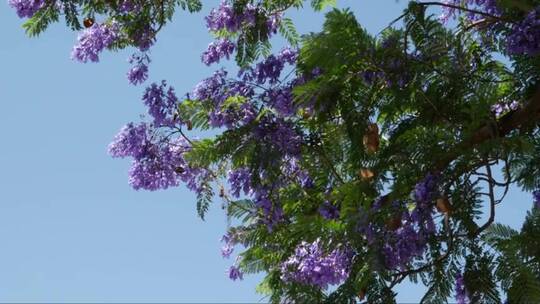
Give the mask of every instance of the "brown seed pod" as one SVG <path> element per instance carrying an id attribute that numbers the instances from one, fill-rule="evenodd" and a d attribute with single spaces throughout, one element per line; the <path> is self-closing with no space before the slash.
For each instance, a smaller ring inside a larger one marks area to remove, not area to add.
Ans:
<path id="1" fill-rule="evenodd" d="M 379 129 L 377 125 L 378 124 L 372 123 L 368 125 L 366 133 L 363 138 L 363 143 L 366 149 L 369 153 L 375 153 L 378 151 L 380 143 L 379 134 Z"/>
<path id="2" fill-rule="evenodd" d="M 95 23 L 93 18 L 85 18 L 83 21 L 83 26 L 84 24 L 85 28 L 88 28 L 94 25 L 94 23 Z"/>
<path id="3" fill-rule="evenodd" d="M 451 213 L 452 209 L 452 207 L 448 199 L 449 198 L 443 197 L 436 199 L 436 207 L 439 212 L 444 213 Z"/>
<path id="4" fill-rule="evenodd" d="M 185 169 L 181 167 L 177 167 L 176 169 L 175 167 L 175 172 L 179 174 L 181 174 L 185 172 Z"/>
<path id="5" fill-rule="evenodd" d="M 308 111 L 304 110 L 302 114 L 303 119 L 307 120 L 307 119 L 311 118 L 311 115 Z"/>
<path id="6" fill-rule="evenodd" d="M 363 300 L 365 298 L 366 294 L 366 292 L 367 292 L 365 288 L 363 288 L 359 291 L 357 297 L 358 295 L 359 300 Z"/>
<path id="7" fill-rule="evenodd" d="M 373 171 L 369 169 L 365 168 L 361 168 L 359 174 L 362 179 L 362 180 L 367 181 L 371 180 L 374 176 L 375 175 Z"/>
<path id="8" fill-rule="evenodd" d="M 187 128 L 190 132 L 191 131 L 193 127 L 192 124 L 191 120 L 188 120 L 186 123 Z"/>

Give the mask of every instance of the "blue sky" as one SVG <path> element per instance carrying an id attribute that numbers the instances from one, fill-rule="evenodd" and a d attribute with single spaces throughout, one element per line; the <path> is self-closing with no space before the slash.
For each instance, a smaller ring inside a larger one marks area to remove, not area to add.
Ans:
<path id="1" fill-rule="evenodd" d="M 0 4 L 0 35 L 2 42 L 0 49 L 0 139 L 0 302 L 254 302 L 262 298 L 253 291 L 261 276 L 248 276 L 243 282 L 232 282 L 224 274 L 231 261 L 221 259 L 219 239 L 226 227 L 226 220 L 219 203 L 215 203 L 205 223 L 196 216 L 194 196 L 183 187 L 166 191 L 152 192 L 134 191 L 127 184 L 128 161 L 111 159 L 105 151 L 108 143 L 123 124 L 135 120 L 145 111 L 140 100 L 143 88 L 130 86 L 125 77 L 129 65 L 126 60 L 131 51 L 104 54 L 100 64 L 79 64 L 70 60 L 69 54 L 77 34 L 69 31 L 61 25 L 55 25 L 38 39 L 27 38 L 21 28 L 22 22 L 3 0 Z M 151 81 L 166 79 L 180 93 L 187 92 L 201 79 L 209 75 L 216 67 L 209 68 L 200 63 L 200 54 L 212 39 L 204 27 L 204 17 L 208 9 L 219 4 L 219 0 L 207 0 L 205 12 L 193 14 L 178 12 L 174 21 L 159 34 L 159 41 L 152 51 Z M 360 22 L 372 33 L 377 33 L 399 14 L 406 3 L 392 0 L 341 0 L 339 5 L 352 8 Z M 518 227 L 531 204 L 529 195 L 513 189 L 507 201 L 499 207 L 497 220 Z M 324 16 L 306 9 L 301 12 L 292 12 L 289 16 L 295 19 L 300 32 L 319 31 Z M 415 302 L 421 295 L 422 288 L 406 284 L 398 289 L 400 302 Z"/>

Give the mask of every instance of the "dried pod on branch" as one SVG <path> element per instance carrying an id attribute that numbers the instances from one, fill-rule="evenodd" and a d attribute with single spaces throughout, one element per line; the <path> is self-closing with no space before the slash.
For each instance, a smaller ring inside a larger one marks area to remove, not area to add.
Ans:
<path id="1" fill-rule="evenodd" d="M 379 135 L 379 129 L 377 124 L 376 123 L 372 123 L 368 125 L 368 127 L 366 133 L 363 138 L 363 142 L 364 146 L 368 152 L 369 153 L 376 153 L 379 149 L 380 142 Z"/>

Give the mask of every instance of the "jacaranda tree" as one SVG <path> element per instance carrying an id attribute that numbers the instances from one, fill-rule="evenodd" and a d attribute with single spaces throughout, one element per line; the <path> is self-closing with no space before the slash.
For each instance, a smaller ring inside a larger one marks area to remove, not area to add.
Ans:
<path id="1" fill-rule="evenodd" d="M 540 0 L 480 0 L 410 1 L 407 9 L 376 37 L 364 30 L 350 10 L 329 9 L 321 32 L 299 35 L 286 11 L 306 5 L 304 0 L 225 0 L 206 17 L 207 28 L 216 37 L 200 59 L 208 66 L 233 57 L 240 68 L 237 75 L 220 68 L 181 98 L 167 81 L 147 85 L 142 99 L 148 110 L 147 121 L 126 124 L 108 148 L 112 157 L 133 158 L 128 180 L 135 189 L 158 190 L 185 184 L 197 194 L 197 210 L 202 218 L 213 201 L 222 200 L 231 224 L 223 238 L 222 255 L 228 257 L 240 250 L 230 269 L 230 279 L 241 279 L 245 273 L 265 272 L 266 276 L 258 289 L 273 302 L 330 303 L 394 303 L 393 287 L 407 279 L 427 285 L 424 303 L 444 303 L 455 297 L 459 303 L 540 303 L 540 62 Z M 135 85 L 144 83 L 149 74 L 150 52 L 160 30 L 172 19 L 176 10 L 199 11 L 204 3 L 200 0 L 7 0 L 22 19 L 28 35 L 37 35 L 62 17 L 71 29 L 81 31 L 72 53 L 73 60 L 97 62 L 103 49 L 135 48 L 128 80 Z M 496 206 L 502 203 L 511 185 L 533 193 L 533 205 L 520 232 L 494 222 Z M 291 45 L 272 54 L 271 37 L 282 36 Z M 309 4 L 317 11 L 333 4 L 333 0 L 311 0 Z M 196 139 L 191 135 L 196 130 L 212 130 L 215 136 Z"/>

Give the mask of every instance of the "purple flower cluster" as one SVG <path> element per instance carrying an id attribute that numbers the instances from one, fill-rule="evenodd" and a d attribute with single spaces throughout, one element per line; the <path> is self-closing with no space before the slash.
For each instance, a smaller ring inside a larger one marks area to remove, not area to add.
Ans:
<path id="1" fill-rule="evenodd" d="M 283 48 L 277 56 L 273 54 L 267 57 L 264 61 L 257 63 L 255 67 L 243 70 L 239 75 L 244 76 L 243 79 L 247 81 L 254 81 L 259 84 L 263 84 L 267 82 L 272 85 L 277 83 L 282 72 L 286 64 L 293 65 L 295 64 L 298 57 L 298 52 L 290 48 Z"/>
<path id="2" fill-rule="evenodd" d="M 359 231 L 365 235 L 369 244 L 381 249 L 384 257 L 386 266 L 390 269 L 405 269 L 414 258 L 421 257 L 426 249 L 429 238 L 435 233 L 436 229 L 433 219 L 433 207 L 421 202 L 417 201 L 416 206 L 412 211 L 408 210 L 407 202 L 399 201 L 393 201 L 388 207 L 385 199 L 379 198 L 373 204 L 369 213 L 364 214 L 360 223 Z M 433 190 L 436 187 L 432 184 L 433 178 L 428 175 L 426 179 L 419 183 L 416 188 L 415 194 L 421 199 L 429 198 L 430 194 L 426 194 L 426 188 Z M 377 214 L 381 214 L 383 208 L 389 208 L 382 213 L 392 215 L 383 223 L 379 223 L 373 220 Z"/>
<path id="3" fill-rule="evenodd" d="M 466 304 L 470 303 L 468 296 L 467 290 L 466 290 L 464 282 L 464 278 L 462 274 L 458 274 L 456 277 L 456 286 L 455 291 L 456 295 L 455 298 L 457 302 L 457 304 Z"/>
<path id="4" fill-rule="evenodd" d="M 143 123 L 135 126 L 132 122 L 123 127 L 115 137 L 113 141 L 109 146 L 109 154 L 114 157 L 118 157 L 122 158 L 127 157 L 132 157 L 136 159 L 142 159 L 147 153 L 147 147 L 148 149 L 151 135 L 151 131 L 148 125 Z"/>
<path id="5" fill-rule="evenodd" d="M 540 209 L 540 190 L 537 190 L 533 192 L 534 204 L 536 208 Z"/>
<path id="6" fill-rule="evenodd" d="M 228 176 L 228 182 L 231 187 L 231 194 L 236 198 L 240 197 L 242 191 L 245 195 L 249 195 L 252 193 L 251 184 L 251 174 L 247 168 L 240 168 L 233 170 L 229 171 Z"/>
<path id="7" fill-rule="evenodd" d="M 8 4 L 14 9 L 16 10 L 17 15 L 21 18 L 31 18 L 39 9 L 43 8 L 45 4 L 45 0 L 8 0 Z"/>
<path id="8" fill-rule="evenodd" d="M 340 211 L 339 208 L 330 202 L 329 201 L 325 201 L 319 208 L 319 212 L 323 218 L 331 220 L 336 219 L 338 219 L 340 215 Z"/>
<path id="9" fill-rule="evenodd" d="M 176 123 L 173 120 L 173 114 L 176 109 L 178 99 L 175 94 L 173 87 L 167 87 L 166 81 L 162 81 L 161 84 L 152 83 L 149 87 L 147 87 L 143 96 L 143 102 L 148 108 L 149 115 L 153 118 L 153 122 L 155 126 L 172 126 Z"/>
<path id="10" fill-rule="evenodd" d="M 128 62 L 134 66 L 128 71 L 127 76 L 128 79 L 131 84 L 136 85 L 140 84 L 147 80 L 148 76 L 148 64 L 151 62 L 149 57 L 145 52 L 140 54 L 133 54 L 130 58 Z"/>
<path id="11" fill-rule="evenodd" d="M 145 27 L 135 33 L 135 34 L 132 38 L 139 51 L 144 52 L 148 51 L 150 48 L 155 42 L 156 38 L 156 34 L 153 29 L 153 28 L 148 25 L 145 26 Z"/>
<path id="12" fill-rule="evenodd" d="M 423 230 L 422 222 L 414 219 L 412 215 L 405 211 L 401 216 L 401 220 L 400 227 L 394 231 L 390 230 L 385 231 L 384 236 L 383 254 L 385 258 L 386 266 L 390 269 L 404 269 L 411 260 L 416 257 L 421 257 L 426 248 L 428 238 L 430 234 L 424 228 Z"/>
<path id="13" fill-rule="evenodd" d="M 451 5 L 464 7 L 466 8 L 478 10 L 494 16 L 501 16 L 501 11 L 497 4 L 497 0 L 446 0 L 442 3 Z M 460 15 L 464 12 L 455 8 L 443 6 L 443 12 L 439 19 L 445 23 L 449 21 L 449 19 L 455 18 Z M 476 20 L 480 17 L 474 13 L 467 13 L 467 17 L 471 20 Z"/>
<path id="14" fill-rule="evenodd" d="M 294 128 L 293 124 L 281 118 L 269 115 L 268 115 L 260 119 L 259 124 L 255 127 L 254 134 L 255 139 L 268 146 L 265 147 L 275 149 L 285 156 L 287 155 L 296 156 L 300 154 L 301 145 L 303 141 L 301 133 Z"/>
<path id="15" fill-rule="evenodd" d="M 232 5 L 227 1 L 222 1 L 220 5 L 217 9 L 212 9 L 209 15 L 205 17 L 207 28 L 212 31 L 218 31 L 225 30 L 232 33 L 237 32 L 244 24 L 252 26 L 255 25 L 256 19 L 257 9 L 252 5 L 247 5 L 245 9 L 242 13 L 238 14 L 234 9 Z"/>
<path id="16" fill-rule="evenodd" d="M 72 59 L 85 63 L 89 61 L 95 62 L 99 62 L 99 53 L 116 41 L 119 37 L 119 29 L 118 25 L 114 23 L 110 24 L 100 24 L 96 23 L 79 34 L 77 43 L 73 48 L 71 55 Z"/>
<path id="17" fill-rule="evenodd" d="M 288 176 L 290 182 L 296 181 L 301 187 L 306 188 L 312 188 L 314 185 L 313 180 L 310 176 L 308 171 L 301 168 L 300 164 L 300 160 L 299 156 L 286 156 L 283 160 L 281 167 L 281 171 L 283 175 Z"/>
<path id="18" fill-rule="evenodd" d="M 114 157 L 129 157 L 133 158 L 133 162 L 129 172 L 129 182 L 134 189 L 138 189 L 155 190 L 178 186 L 181 181 L 185 182 L 190 189 L 197 192 L 201 192 L 201 180 L 207 177 L 208 172 L 203 169 L 194 169 L 189 167 L 182 155 L 192 148 L 184 139 L 175 139 L 167 142 L 158 136 L 152 126 L 143 123 L 138 125 L 130 123 L 122 128 L 109 146 L 109 154 Z"/>
<path id="19" fill-rule="evenodd" d="M 508 53 L 512 55 L 527 55 L 534 56 L 540 54 L 540 7 L 539 7 L 529 13 L 524 20 L 513 26 L 512 33 L 508 37 L 508 46 L 507 44 Z"/>
<path id="20" fill-rule="evenodd" d="M 239 280 L 243 280 L 243 274 L 239 268 L 238 266 L 233 265 L 231 266 L 230 267 L 228 273 L 229 278 L 234 281 Z"/>
<path id="21" fill-rule="evenodd" d="M 253 105 L 248 99 L 252 97 L 255 93 L 252 87 L 241 81 L 226 81 L 227 72 L 223 70 L 218 70 L 212 76 L 201 81 L 195 88 L 193 92 L 193 96 L 196 100 L 207 101 L 211 101 L 213 105 L 209 115 L 209 122 L 212 127 L 220 127 L 224 126 L 230 128 L 251 122 L 256 117 L 256 111 Z M 226 104 L 227 100 L 231 97 L 243 97 L 247 100 L 238 99 L 236 102 Z"/>
<path id="22" fill-rule="evenodd" d="M 520 106 L 519 102 L 515 101 L 513 101 L 510 103 L 502 102 L 492 105 L 491 110 L 495 116 L 495 117 L 499 118 L 500 117 L 504 114 L 511 111 L 517 110 Z"/>
<path id="23" fill-rule="evenodd" d="M 118 9 L 121 13 L 126 14 L 133 13 L 137 13 L 140 11 L 141 7 L 140 5 L 131 0 L 121 0 L 118 6 Z"/>
<path id="24" fill-rule="evenodd" d="M 207 27 L 210 31 L 217 32 L 225 31 L 233 34 L 241 30 L 242 27 L 255 27 L 258 17 L 265 16 L 265 12 L 250 4 L 246 5 L 243 11 L 237 11 L 229 1 L 223 0 L 217 9 L 212 9 L 209 15 L 205 18 Z M 203 63 L 207 65 L 217 62 L 224 57 L 229 58 L 235 49 L 234 43 L 227 39 L 221 39 L 211 43 L 201 57 Z M 272 35 L 276 33 L 281 19 L 281 15 L 277 14 L 276 15 L 266 16 L 266 23 L 268 38 Z"/>
<path id="25" fill-rule="evenodd" d="M 390 220 L 399 220 L 397 227 L 382 227 L 374 228 L 374 226 L 370 227 L 371 232 L 367 235 L 372 237 L 368 241 L 373 242 L 373 236 L 377 234 L 383 234 L 383 253 L 385 257 L 386 264 L 389 269 L 404 269 L 411 260 L 416 257 L 421 257 L 427 246 L 427 241 L 436 231 L 436 227 L 433 218 L 433 201 L 438 194 L 438 178 L 429 172 L 424 179 L 416 184 L 413 194 L 416 203 L 416 207 L 409 213 L 404 202 L 394 201 L 392 207 L 396 212 L 396 218 Z M 381 203 L 374 204 L 375 212 L 381 207 Z"/>
<path id="26" fill-rule="evenodd" d="M 254 201 L 256 206 L 259 211 L 259 223 L 266 225 L 267 229 L 271 232 L 275 226 L 284 220 L 283 210 L 279 201 L 271 196 L 270 191 L 262 187 L 255 190 L 255 196 Z"/>
<path id="27" fill-rule="evenodd" d="M 417 203 L 423 207 L 433 201 L 438 193 L 438 187 L 437 189 L 438 181 L 438 177 L 431 173 L 428 173 L 423 180 L 416 184 L 414 191 L 414 197 Z"/>
<path id="28" fill-rule="evenodd" d="M 325 290 L 330 285 L 340 284 L 348 278 L 352 259 L 352 253 L 350 250 L 338 247 L 327 254 L 322 247 L 320 239 L 318 239 L 312 243 L 303 242 L 296 248 L 293 256 L 289 257 L 286 261 L 281 264 L 281 279 L 286 282 L 294 281 L 298 283 L 316 286 Z"/>
<path id="29" fill-rule="evenodd" d="M 221 240 L 224 244 L 221 249 L 221 253 L 224 258 L 229 258 L 232 253 L 234 249 L 234 247 L 237 243 L 238 242 L 235 235 L 229 231 L 224 235 L 222 236 Z"/>
<path id="30" fill-rule="evenodd" d="M 224 57 L 228 60 L 235 49 L 234 43 L 227 39 L 220 39 L 211 43 L 210 43 L 206 51 L 201 55 L 201 61 L 208 66 L 214 63 L 219 63 L 220 59 Z"/>

